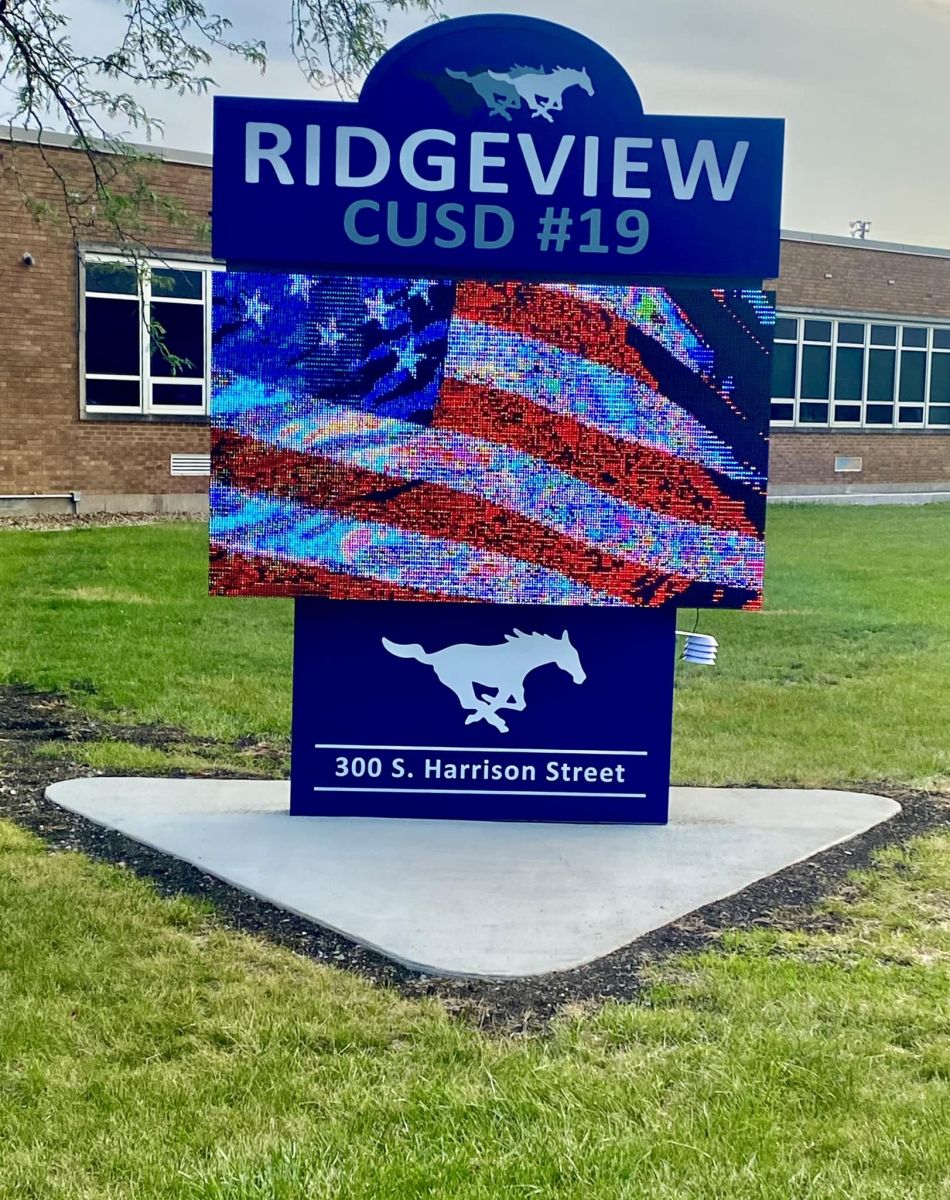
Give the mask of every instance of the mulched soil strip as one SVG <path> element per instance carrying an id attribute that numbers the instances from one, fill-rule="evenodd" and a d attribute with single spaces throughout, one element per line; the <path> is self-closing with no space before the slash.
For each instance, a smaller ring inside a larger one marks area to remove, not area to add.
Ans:
<path id="1" fill-rule="evenodd" d="M 153 882 L 160 895 L 188 894 L 212 902 L 224 923 L 327 964 L 350 970 L 410 997 L 437 996 L 448 1009 L 487 1029 L 510 1034 L 541 1030 L 564 1005 L 635 999 L 642 987 L 641 968 L 668 955 L 717 948 L 720 933 L 728 929 L 762 927 L 815 931 L 836 928 L 837 918 L 812 911 L 822 898 L 840 892 L 847 873 L 870 864 L 874 852 L 933 830 L 950 828 L 950 797 L 883 786 L 873 782 L 853 783 L 853 789 L 889 795 L 903 805 L 899 815 L 855 838 L 753 884 L 736 894 L 704 907 L 585 966 L 540 977 L 511 980 L 462 979 L 430 976 L 408 969 L 333 932 L 252 897 L 188 865 L 62 809 L 45 799 L 44 788 L 57 780 L 104 774 L 68 759 L 40 759 L 31 746 L 49 740 L 89 741 L 110 738 L 147 745 L 212 745 L 169 726 L 121 726 L 101 722 L 70 707 L 62 697 L 34 692 L 24 686 L 0 688 L 0 814 L 42 836 L 53 851 L 70 850 L 129 869 Z"/>
<path id="2" fill-rule="evenodd" d="M 9 529 L 38 532 L 58 531 L 76 529 L 121 526 L 138 526 L 182 521 L 187 522 L 208 519 L 198 513 L 181 512 L 163 513 L 115 513 L 67 514 L 5 514 L 0 510 L 0 529 Z"/>

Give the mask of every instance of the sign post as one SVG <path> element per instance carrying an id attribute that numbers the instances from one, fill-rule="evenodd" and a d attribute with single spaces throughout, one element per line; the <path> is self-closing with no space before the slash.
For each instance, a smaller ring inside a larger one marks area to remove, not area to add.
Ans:
<path id="1" fill-rule="evenodd" d="M 760 606 L 762 589 L 772 308 L 760 281 L 777 273 L 783 122 L 753 119 L 647 116 L 628 73 L 600 46 L 564 27 L 526 18 L 489 16 L 442 22 L 399 43 L 371 72 L 358 103 L 218 98 L 215 110 L 213 250 L 230 268 L 215 281 L 211 589 L 221 595 L 296 596 L 291 810 L 301 814 L 552 821 L 665 822 L 667 815 L 676 608 Z"/>

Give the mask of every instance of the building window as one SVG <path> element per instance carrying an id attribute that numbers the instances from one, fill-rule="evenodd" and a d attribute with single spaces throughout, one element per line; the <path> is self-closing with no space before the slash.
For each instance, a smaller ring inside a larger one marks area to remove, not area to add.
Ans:
<path id="1" fill-rule="evenodd" d="M 891 322 L 783 314 L 776 320 L 771 417 L 776 426 L 896 428 L 950 427 L 950 326 L 937 326 L 923 322 L 903 325 Z"/>
<path id="2" fill-rule="evenodd" d="M 133 263 L 116 256 L 86 254 L 81 267 L 82 292 L 83 406 L 87 413 L 202 415 L 207 412 L 210 365 L 210 276 L 214 266 L 202 263 L 159 261 Z"/>

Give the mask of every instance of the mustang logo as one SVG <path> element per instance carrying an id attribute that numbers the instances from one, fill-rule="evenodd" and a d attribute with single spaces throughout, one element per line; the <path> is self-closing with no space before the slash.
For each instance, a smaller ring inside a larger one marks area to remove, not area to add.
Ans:
<path id="1" fill-rule="evenodd" d="M 594 87 L 586 69 L 578 70 L 560 67 L 546 73 L 543 68 L 534 68 L 517 65 L 505 72 L 485 71 L 475 75 L 446 68 L 446 73 L 452 78 L 468 82 L 485 102 L 492 116 L 497 115 L 510 122 L 512 109 L 521 109 L 523 101 L 527 104 L 533 117 L 540 117 L 553 123 L 552 111 L 563 111 L 563 93 L 572 86 L 579 86 L 591 97 L 594 93 Z"/>
<path id="2" fill-rule="evenodd" d="M 395 657 L 414 660 L 432 667 L 440 682 L 456 695 L 463 709 L 469 712 L 465 724 L 472 724 L 484 720 L 502 732 L 508 732 L 508 726 L 499 714 L 500 708 L 522 711 L 526 708 L 524 689 L 526 676 L 542 665 L 553 664 L 570 674 L 576 684 L 582 684 L 587 677 L 566 630 L 560 639 L 540 633 L 528 634 L 517 630 L 506 636 L 504 643 L 488 646 L 465 644 L 454 645 L 427 654 L 421 645 L 399 645 L 383 637 L 383 647 Z M 492 688 L 496 692 L 491 696 L 483 694 Z"/>

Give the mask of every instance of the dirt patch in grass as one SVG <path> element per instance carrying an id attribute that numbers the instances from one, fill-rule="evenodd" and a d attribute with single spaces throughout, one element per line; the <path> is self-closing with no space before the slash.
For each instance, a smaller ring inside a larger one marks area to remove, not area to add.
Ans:
<path id="1" fill-rule="evenodd" d="M 43 792 L 50 783 L 64 779 L 105 774 L 78 761 L 82 744 L 115 741 L 194 753 L 238 752 L 253 744 L 260 760 L 278 769 L 283 748 L 262 746 L 249 738 L 230 744 L 196 737 L 179 728 L 161 725 L 123 725 L 99 720 L 77 710 L 59 696 L 18 686 L 0 688 L 0 815 L 39 833 L 53 851 L 74 850 L 99 860 L 120 864 L 151 880 L 162 896 L 187 894 L 212 902 L 224 922 L 327 964 L 341 967 L 412 997 L 437 996 L 450 1009 L 486 1028 L 512 1033 L 543 1028 L 555 1013 L 612 999 L 629 1000 L 638 996 L 644 966 L 667 956 L 717 947 L 724 931 L 762 927 L 816 931 L 836 928 L 842 917 L 814 910 L 822 899 L 842 892 L 848 872 L 871 865 L 875 851 L 950 825 L 950 796 L 896 788 L 871 781 L 854 781 L 853 789 L 889 795 L 903 806 L 899 815 L 855 838 L 692 913 L 584 967 L 534 978 L 499 981 L 428 976 L 401 966 L 337 934 L 248 895 L 198 870 L 66 811 L 46 800 Z M 53 759 L 37 751 L 50 743 L 60 742 L 64 751 Z M 233 777 L 233 773 L 209 767 L 206 777 Z M 75 760 L 68 752 L 70 742 L 78 748 Z"/>
<path id="2" fill-rule="evenodd" d="M 71 514 L 18 514 L 0 515 L 0 529 L 10 529 L 43 532 L 114 526 L 147 525 L 175 522 L 194 522 L 202 519 L 199 514 L 183 512 L 179 513 L 96 513 L 75 515 Z"/>

